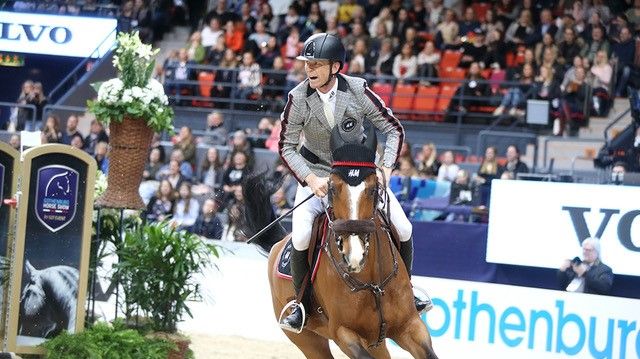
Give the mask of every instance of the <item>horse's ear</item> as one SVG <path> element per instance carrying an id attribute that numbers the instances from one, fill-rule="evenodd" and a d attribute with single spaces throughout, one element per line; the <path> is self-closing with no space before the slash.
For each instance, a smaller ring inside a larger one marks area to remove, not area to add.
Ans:
<path id="1" fill-rule="evenodd" d="M 35 267 L 32 266 L 29 260 L 26 260 L 25 265 L 26 274 L 29 276 L 32 276 L 37 271 Z"/>

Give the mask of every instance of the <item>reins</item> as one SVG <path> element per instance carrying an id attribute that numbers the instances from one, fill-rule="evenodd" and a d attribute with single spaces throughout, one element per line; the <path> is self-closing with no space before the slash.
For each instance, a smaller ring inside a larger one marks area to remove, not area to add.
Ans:
<path id="1" fill-rule="evenodd" d="M 348 272 L 343 267 L 334 256 L 331 250 L 331 244 L 335 240 L 327 240 L 323 247 L 338 275 L 353 293 L 365 290 L 371 291 L 374 297 L 379 321 L 379 334 L 377 340 L 374 344 L 370 344 L 369 347 L 377 347 L 386 339 L 387 324 L 384 318 L 384 312 L 381 300 L 385 288 L 398 273 L 398 261 L 393 248 L 393 243 L 388 226 L 383 226 L 376 215 L 378 213 L 377 208 L 380 193 L 378 192 L 375 201 L 371 220 L 333 220 L 327 207 L 324 207 L 330 229 L 333 234 L 334 238 L 342 234 L 366 234 L 368 237 L 371 233 L 375 233 L 378 270 L 379 276 L 383 274 L 382 252 L 380 236 L 377 229 L 385 230 L 390 252 L 392 256 L 393 268 L 391 272 L 387 274 L 385 278 L 376 283 L 372 282 L 363 282 L 354 277 Z M 387 222 L 390 217 L 390 212 L 388 204 L 388 194 L 383 186 L 382 191 L 386 194 L 385 201 L 387 209 Z M 385 181 L 384 172 L 379 169 L 382 173 L 383 181 Z"/>

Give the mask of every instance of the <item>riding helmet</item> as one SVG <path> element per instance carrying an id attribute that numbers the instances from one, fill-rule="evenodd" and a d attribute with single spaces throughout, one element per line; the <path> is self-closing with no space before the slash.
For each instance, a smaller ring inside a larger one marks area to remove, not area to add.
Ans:
<path id="1" fill-rule="evenodd" d="M 311 36 L 305 41 L 301 55 L 296 58 L 299 60 L 307 61 L 316 60 L 327 60 L 340 63 L 340 69 L 343 65 L 346 57 L 346 51 L 340 39 L 334 35 L 326 33 L 320 33 Z"/>

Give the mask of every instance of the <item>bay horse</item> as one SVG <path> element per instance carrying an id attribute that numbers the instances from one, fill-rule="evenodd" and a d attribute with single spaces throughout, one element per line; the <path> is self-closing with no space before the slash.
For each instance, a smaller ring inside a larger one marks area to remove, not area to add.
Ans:
<path id="1" fill-rule="evenodd" d="M 409 276 L 390 235 L 393 229 L 386 223 L 378 209 L 378 202 L 386 190 L 380 190 L 375 168 L 354 184 L 353 178 L 344 178 L 344 170 L 350 176 L 362 168 L 344 168 L 340 171 L 333 170 L 330 176 L 329 203 L 326 240 L 322 244 L 323 255 L 318 264 L 315 279 L 310 288 L 312 292 L 311 306 L 306 308 L 307 316 L 306 325 L 299 334 L 283 330 L 289 339 L 310 359 L 322 359 L 333 358 L 328 341 L 332 339 L 349 358 L 391 358 L 384 339 L 389 337 L 415 358 L 428 359 L 438 359 L 432 348 L 431 337 L 425 324 L 420 318 L 413 303 L 413 294 Z M 282 315 L 283 308 L 296 296 L 292 282 L 277 275 L 277 261 L 283 248 L 291 237 L 278 223 L 253 242 L 268 252 L 268 271 L 274 312 L 277 318 Z M 266 227 L 275 217 L 269 198 L 275 188 L 271 188 L 262 175 L 248 177 L 243 184 L 245 203 L 246 235 L 251 235 Z M 332 149 L 339 146 L 345 149 L 344 153 L 355 151 L 372 151 L 375 157 L 375 130 L 369 130 L 365 143 L 345 143 L 336 145 L 336 136 L 332 134 Z M 336 159 L 334 150 L 334 169 Z"/>

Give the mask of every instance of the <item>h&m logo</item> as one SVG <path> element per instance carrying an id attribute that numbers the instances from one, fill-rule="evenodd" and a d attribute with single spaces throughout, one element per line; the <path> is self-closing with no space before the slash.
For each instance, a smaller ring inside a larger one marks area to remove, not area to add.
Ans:
<path id="1" fill-rule="evenodd" d="M 72 38 L 72 33 L 70 29 L 58 26 L 54 27 L 45 25 L 19 24 L 15 23 L 0 22 L 0 40 L 21 41 L 23 38 L 30 42 L 38 42 L 45 33 L 51 41 L 57 44 L 64 44 L 70 42 Z"/>
<path id="2" fill-rule="evenodd" d="M 360 173 L 360 170 L 358 169 L 350 169 L 348 173 L 348 177 L 359 177 Z"/>
<path id="3" fill-rule="evenodd" d="M 603 208 L 599 212 L 603 214 L 603 218 L 594 236 L 592 236 L 586 222 L 585 213 L 590 212 L 592 208 L 563 206 L 561 210 L 568 211 L 576 234 L 580 243 L 585 239 L 591 237 L 601 238 L 601 237 L 610 221 L 614 216 L 620 214 L 620 210 Z M 636 252 L 640 252 L 640 247 L 633 243 L 631 235 L 631 230 L 633 222 L 640 214 L 640 210 L 633 210 L 622 214 L 618 221 L 617 230 L 618 239 L 623 246 L 629 250 Z"/>

